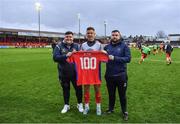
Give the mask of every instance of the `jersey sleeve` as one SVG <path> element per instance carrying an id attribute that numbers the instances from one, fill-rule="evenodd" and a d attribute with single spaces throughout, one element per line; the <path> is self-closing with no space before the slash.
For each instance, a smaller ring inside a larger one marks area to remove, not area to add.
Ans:
<path id="1" fill-rule="evenodd" d="M 66 61 L 69 63 L 74 63 L 74 54 L 73 54 L 67 58 Z"/>
<path id="2" fill-rule="evenodd" d="M 102 52 L 101 51 L 99 55 L 101 55 L 99 57 L 100 61 L 104 62 L 108 62 L 109 58 L 108 55 Z"/>

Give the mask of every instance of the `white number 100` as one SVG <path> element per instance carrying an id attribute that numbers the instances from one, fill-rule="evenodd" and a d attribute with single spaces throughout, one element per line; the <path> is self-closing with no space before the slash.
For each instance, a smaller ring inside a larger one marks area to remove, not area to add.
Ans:
<path id="1" fill-rule="evenodd" d="M 80 57 L 81 64 L 81 68 L 84 69 L 96 69 L 96 58 L 94 57 L 91 58 L 87 57 L 83 57 L 85 58 Z"/>

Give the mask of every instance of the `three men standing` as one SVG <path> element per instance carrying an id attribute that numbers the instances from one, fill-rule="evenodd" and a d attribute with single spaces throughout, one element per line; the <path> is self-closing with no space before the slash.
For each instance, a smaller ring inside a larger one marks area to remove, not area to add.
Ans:
<path id="1" fill-rule="evenodd" d="M 127 74 L 127 64 L 125 64 L 130 62 L 131 58 L 130 50 L 126 44 L 124 43 L 120 33 L 118 30 L 113 30 L 111 36 L 111 42 L 104 48 L 104 52 L 108 55 L 109 59 L 109 60 L 106 65 L 106 69 L 105 78 L 107 83 L 106 84 L 108 90 L 109 100 L 109 106 L 107 111 L 105 112 L 110 113 L 114 112 L 115 98 L 116 88 L 118 88 L 118 90 L 120 101 L 123 116 L 124 120 L 128 120 L 127 105 L 126 93 L 128 77 Z M 90 85 L 84 85 L 84 92 L 85 108 L 83 111 L 82 98 L 82 88 L 81 86 L 77 86 L 76 81 L 76 79 L 75 68 L 73 64 L 70 64 L 66 62 L 67 57 L 71 56 L 72 52 L 77 51 L 79 50 L 78 45 L 73 43 L 73 33 L 71 32 L 66 32 L 65 34 L 65 38 L 63 42 L 58 44 L 55 49 L 53 59 L 54 57 L 54 61 L 58 62 L 59 80 L 60 78 L 62 89 L 63 87 L 63 93 L 65 105 L 61 112 L 62 113 L 66 113 L 70 108 L 69 103 L 69 99 L 70 93 L 69 95 L 70 87 L 70 81 L 71 81 L 76 91 L 76 94 L 78 102 L 78 107 L 79 111 L 85 113 L 83 114 L 87 114 L 89 110 L 90 89 Z M 86 31 L 87 42 L 86 40 L 86 42 L 82 44 L 81 50 L 86 51 L 101 51 L 101 44 L 97 41 L 95 39 L 95 29 L 92 27 L 88 27 Z M 101 102 L 100 85 L 94 85 L 96 102 L 96 111 L 97 115 L 101 115 Z"/>

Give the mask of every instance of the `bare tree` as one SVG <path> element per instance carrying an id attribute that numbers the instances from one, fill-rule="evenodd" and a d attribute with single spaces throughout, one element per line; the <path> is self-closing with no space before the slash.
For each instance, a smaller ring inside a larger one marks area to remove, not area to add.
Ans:
<path id="1" fill-rule="evenodd" d="M 157 38 L 166 38 L 167 36 L 164 31 L 161 30 L 157 32 L 156 35 Z"/>

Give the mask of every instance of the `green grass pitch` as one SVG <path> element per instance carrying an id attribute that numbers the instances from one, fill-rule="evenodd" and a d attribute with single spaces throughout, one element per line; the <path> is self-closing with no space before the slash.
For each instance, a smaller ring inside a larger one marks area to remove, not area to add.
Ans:
<path id="1" fill-rule="evenodd" d="M 74 89 L 71 86 L 71 91 L 70 102 L 71 108 L 69 112 L 65 114 L 61 114 L 60 111 L 63 106 L 62 90 L 58 81 L 57 72 L 57 66 L 52 59 L 52 51 L 49 49 L 25 49 L 0 49 L 0 122 L 8 123 L 9 122 L 25 122 L 29 123 L 38 122 L 52 123 L 61 122 L 79 122 L 94 123 L 92 122 L 101 123 L 117 123 L 124 122 L 121 117 L 120 110 L 120 105 L 118 95 L 116 93 L 116 100 L 115 111 L 113 114 L 109 115 L 96 116 L 94 92 L 93 86 L 91 89 L 91 94 L 90 113 L 86 116 L 78 112 L 76 107 L 77 101 L 75 97 Z M 128 106 L 129 118 L 128 122 L 166 122 L 180 122 L 180 49 L 174 49 L 172 56 L 173 63 L 168 66 L 165 62 L 165 54 L 151 55 L 139 66 L 138 62 L 140 58 L 139 50 L 131 49 L 132 56 L 132 60 L 130 64 L 128 64 L 128 73 L 129 77 L 127 94 L 128 100 Z M 102 85 L 101 89 L 102 95 L 102 111 L 106 111 L 108 104 L 108 96 L 104 78 L 105 64 L 102 64 Z"/>

